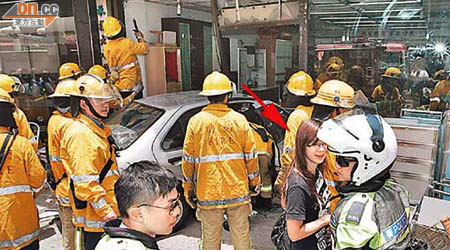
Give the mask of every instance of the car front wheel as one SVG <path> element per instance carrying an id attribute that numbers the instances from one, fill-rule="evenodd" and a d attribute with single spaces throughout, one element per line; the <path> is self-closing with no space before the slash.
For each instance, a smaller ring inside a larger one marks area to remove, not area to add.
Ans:
<path id="1" fill-rule="evenodd" d="M 191 213 L 192 209 L 187 203 L 184 196 L 183 188 L 182 188 L 180 184 L 179 187 L 177 189 L 180 194 L 179 206 L 180 210 L 180 215 L 178 216 L 176 224 L 173 229 L 173 232 L 175 232 L 185 227 L 186 222 L 189 217 L 189 216 Z"/>

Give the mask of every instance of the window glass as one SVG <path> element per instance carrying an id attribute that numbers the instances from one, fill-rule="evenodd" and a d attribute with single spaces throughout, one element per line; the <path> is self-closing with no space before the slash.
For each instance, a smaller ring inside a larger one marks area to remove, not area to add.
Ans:
<path id="1" fill-rule="evenodd" d="M 444 111 L 449 104 L 448 83 L 450 67 L 450 29 L 448 0 L 397 0 L 393 1 L 377 0 L 355 1 L 323 0 L 285 1 L 266 0 L 262 1 L 251 0 L 247 1 L 219 1 L 220 17 L 218 22 L 225 37 L 230 40 L 230 71 L 236 71 L 238 89 L 242 89 L 242 84 L 247 84 L 259 90 L 270 88 L 278 85 L 282 89 L 291 75 L 296 72 L 302 70 L 310 74 L 314 82 L 317 91 L 324 82 L 333 79 L 344 81 L 356 90 L 365 94 L 369 101 L 375 104 L 380 114 L 385 117 L 398 117 L 402 108 Z M 283 101 L 285 105 L 291 105 L 293 109 L 299 104 Z"/>
<path id="2" fill-rule="evenodd" d="M 163 115 L 164 111 L 160 109 L 151 106 L 147 106 L 139 103 L 134 102 L 129 106 L 114 113 L 112 115 L 106 122 L 112 130 L 112 134 L 114 138 L 116 143 L 121 150 L 126 148 L 129 146 L 138 138 L 155 122 Z"/>
<path id="3" fill-rule="evenodd" d="M 46 28 L 42 27 L 25 27 L 17 26 L 14 20 L 1 20 L 0 25 L 0 72 L 6 74 L 17 77 L 25 87 L 24 95 L 34 97 L 51 94 L 57 82 L 58 76 L 58 71 L 61 64 L 68 62 L 78 63 L 78 59 L 77 36 L 75 32 L 75 25 L 73 17 L 61 17 L 55 19 L 51 25 Z"/>
<path id="4" fill-rule="evenodd" d="M 186 132 L 186 129 L 190 118 L 194 115 L 200 111 L 201 111 L 202 107 L 192 109 L 186 112 L 182 115 L 179 118 L 169 131 L 165 138 L 164 139 L 162 145 L 163 150 L 169 151 L 182 149 Z"/>

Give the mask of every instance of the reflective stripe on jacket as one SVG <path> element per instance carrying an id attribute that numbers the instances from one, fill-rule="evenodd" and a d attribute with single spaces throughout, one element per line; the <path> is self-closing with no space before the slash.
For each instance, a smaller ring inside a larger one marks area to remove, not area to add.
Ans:
<path id="1" fill-rule="evenodd" d="M 184 143 L 182 168 L 184 177 L 183 186 L 185 190 L 195 189 L 199 207 L 204 209 L 215 208 L 227 208 L 250 203 L 249 186 L 260 186 L 259 172 L 255 149 L 255 140 L 248 122 L 244 116 L 234 111 L 224 104 L 210 104 L 190 119 Z M 193 181 L 196 176 L 195 188 Z"/>
<path id="2" fill-rule="evenodd" d="M 110 40 L 105 46 L 104 50 L 104 54 L 106 58 L 108 64 L 111 68 L 115 67 L 119 68 L 132 63 L 137 62 L 137 55 L 143 55 L 147 53 L 149 48 L 145 41 L 140 42 L 136 42 L 128 38 L 123 37 L 114 40 Z M 142 80 L 140 65 L 138 64 L 134 66 L 123 70 L 119 70 L 119 74 L 120 78 L 115 84 L 119 90 L 132 90 L 135 86 L 135 82 L 141 82 Z"/>
<path id="3" fill-rule="evenodd" d="M 57 182 L 61 180 L 55 191 L 55 195 L 57 199 L 59 204 L 62 206 L 70 207 L 69 198 L 69 183 L 67 177 L 61 179 L 65 173 L 64 167 L 60 156 L 61 140 L 67 129 L 74 120 L 71 117 L 70 113 L 62 114 L 58 111 L 54 111 L 53 114 L 49 120 L 47 129 L 48 135 L 48 150 L 50 162 L 55 181 Z"/>
<path id="4" fill-rule="evenodd" d="M 354 192 L 345 194 L 331 218 L 331 226 L 335 240 L 335 249 L 405 249 L 408 242 L 410 211 L 407 189 L 391 179 L 385 182 L 384 186 L 375 192 L 361 193 Z"/>
<path id="5" fill-rule="evenodd" d="M 270 195 L 272 191 L 271 178 L 271 174 L 269 168 L 270 163 L 273 156 L 273 152 L 272 145 L 274 142 L 270 134 L 263 126 L 249 122 L 250 126 L 251 126 L 256 145 L 256 152 L 258 159 L 259 170 L 261 181 L 261 194 L 266 195 Z M 267 136 L 267 141 L 265 142 L 262 136 L 258 133 L 256 129 L 262 129 Z M 268 194 L 262 194 L 264 193 L 270 193 Z"/>
<path id="6" fill-rule="evenodd" d="M 35 152 L 39 151 L 38 150 L 38 142 L 33 140 L 35 136 L 31 129 L 26 116 L 24 112 L 21 109 L 17 108 L 15 112 L 14 111 L 13 116 L 16 122 L 16 124 L 18 128 L 18 135 L 19 135 L 29 140 L 32 145 Z"/>
<path id="7" fill-rule="evenodd" d="M 113 211 L 118 215 L 118 211 L 117 204 L 114 193 L 114 185 L 119 176 L 115 154 L 111 156 L 108 138 L 112 131 L 106 126 L 103 128 L 99 127 L 96 123 L 85 115 L 81 114 L 69 125 L 61 142 L 61 159 L 66 172 L 74 185 L 76 197 L 80 200 L 87 202 L 87 207 L 83 209 L 77 209 L 74 203 L 74 198 L 71 191 L 69 194 L 71 205 L 74 215 L 74 224 L 78 227 L 83 227 L 85 231 L 92 232 L 103 232 L 104 222 L 101 218 Z M 99 174 L 110 158 L 113 162 L 111 168 L 104 179 L 102 183 L 99 183 Z"/>
<path id="8" fill-rule="evenodd" d="M 34 193 L 43 189 L 46 177 L 46 172 L 29 141 L 25 138 L 21 136 L 16 136 L 0 172 L 0 249 L 18 249 L 23 247 L 38 239 L 39 233 L 39 224 L 38 211 L 35 202 Z M 4 141 L 8 130 L 4 127 L 0 127 L 0 146 Z"/>

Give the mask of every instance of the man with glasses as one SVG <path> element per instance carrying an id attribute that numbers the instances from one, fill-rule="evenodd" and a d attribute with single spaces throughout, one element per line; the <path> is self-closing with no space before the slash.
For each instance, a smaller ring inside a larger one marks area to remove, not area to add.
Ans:
<path id="1" fill-rule="evenodd" d="M 137 250 L 158 249 L 157 243 L 155 239 L 156 235 L 165 235 L 170 234 L 177 221 L 177 218 L 180 214 L 180 205 L 179 194 L 176 188 L 177 184 L 177 180 L 174 174 L 169 170 L 147 161 L 142 161 L 131 164 L 128 168 L 121 172 L 121 175 L 114 188 L 119 209 L 122 219 L 122 225 L 119 227 L 105 227 L 105 234 L 97 245 L 96 250 L 129 249 Z"/>

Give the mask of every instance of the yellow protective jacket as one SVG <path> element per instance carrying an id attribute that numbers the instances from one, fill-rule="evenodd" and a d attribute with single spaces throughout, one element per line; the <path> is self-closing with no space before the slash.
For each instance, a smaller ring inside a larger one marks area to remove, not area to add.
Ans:
<path id="1" fill-rule="evenodd" d="M 118 215 L 117 202 L 115 198 L 114 185 L 119 177 L 115 153 L 111 153 L 111 146 L 108 138 L 111 134 L 110 128 L 100 122 L 92 120 L 81 113 L 70 125 L 67 129 L 61 141 L 61 149 L 60 154 L 63 165 L 68 176 L 74 187 L 75 197 L 72 194 L 72 189 L 69 196 L 74 216 L 74 223 L 76 227 L 82 227 L 85 231 L 92 232 L 103 232 L 103 227 L 105 223 L 101 218 L 113 211 Z M 110 169 L 101 183 L 99 179 L 102 170 L 110 159 L 112 164 Z M 76 199 L 80 200 L 85 205 L 77 208 Z"/>
<path id="2" fill-rule="evenodd" d="M 192 117 L 188 124 L 183 151 L 182 171 L 184 176 L 183 187 L 185 191 L 195 190 L 198 200 L 198 207 L 205 209 L 233 207 L 250 203 L 250 197 L 249 186 L 255 187 L 260 185 L 259 169 L 255 151 L 255 141 L 251 127 L 245 117 L 231 109 L 226 104 L 210 104 L 200 112 Z"/>
<path id="3" fill-rule="evenodd" d="M 431 102 L 430 106 L 430 110 L 437 111 L 445 111 L 446 104 L 448 100 L 445 98 L 450 90 L 450 80 L 440 80 L 436 85 L 430 97 L 430 102 Z"/>
<path id="4" fill-rule="evenodd" d="M 4 163 L 0 171 L 0 249 L 19 249 L 38 239 L 39 233 L 39 224 L 38 211 L 35 202 L 34 196 L 42 190 L 44 186 L 46 177 L 46 172 L 42 166 L 32 146 L 28 140 L 21 136 L 17 136 L 14 140 Z M 8 130 L 6 127 L 0 127 L 0 145 L 4 144 Z M 11 139 L 8 145 L 11 145 L 12 139 Z"/>
<path id="5" fill-rule="evenodd" d="M 60 206 L 70 207 L 69 194 L 69 185 L 68 178 L 66 173 L 60 156 L 61 144 L 62 137 L 66 133 L 67 129 L 73 121 L 72 116 L 69 114 L 71 113 L 63 114 L 55 110 L 49 120 L 47 129 L 48 135 L 48 150 L 51 168 L 53 173 L 55 182 L 58 183 L 55 191 L 55 195 Z"/>
<path id="6" fill-rule="evenodd" d="M 287 125 L 289 129 L 285 134 L 283 149 L 283 152 L 281 156 L 281 166 L 279 174 L 282 178 L 281 186 L 283 186 L 284 181 L 288 170 L 291 163 L 295 157 L 295 140 L 298 129 L 303 122 L 310 119 L 313 111 L 313 106 L 307 106 L 299 105 L 290 115 L 287 122 Z"/>
<path id="7" fill-rule="evenodd" d="M 321 72 L 318 76 L 314 84 L 314 88 L 317 92 L 319 90 L 322 84 L 329 80 L 333 80 L 332 79 L 326 72 Z M 348 76 L 346 73 L 342 72 L 343 73 L 340 73 L 337 79 L 338 80 L 340 80 L 346 82 L 348 81 Z"/>
<path id="8" fill-rule="evenodd" d="M 31 129 L 26 116 L 24 112 L 18 108 L 17 108 L 13 115 L 14 118 L 18 127 L 18 135 L 24 137 L 29 140 L 32 145 L 35 152 L 39 151 L 38 150 L 38 142 L 34 140 L 35 136 Z"/>
<path id="9" fill-rule="evenodd" d="M 106 45 L 104 49 L 104 54 L 106 58 L 109 68 L 112 69 L 115 67 L 119 67 L 118 71 L 119 73 L 119 80 L 116 81 L 115 84 L 119 90 L 132 90 L 137 82 L 142 82 L 141 70 L 137 59 L 137 55 L 144 55 L 148 52 L 149 48 L 145 41 L 137 42 L 125 37 L 122 37 L 117 39 L 109 41 Z M 136 65 L 122 70 L 119 68 L 135 63 Z"/>
<path id="10" fill-rule="evenodd" d="M 282 166 L 278 175 L 278 179 L 280 183 L 280 187 L 283 186 L 286 179 L 287 172 L 291 163 L 295 157 L 295 142 L 296 136 L 298 129 L 303 122 L 311 118 L 314 106 L 305 106 L 299 105 L 293 113 L 289 116 L 287 124 L 289 131 L 286 131 L 284 143 L 284 149 L 281 158 L 281 162 Z M 338 179 L 334 173 L 336 172 L 336 160 L 334 154 L 329 153 L 326 160 L 325 164 L 323 168 L 323 176 L 326 182 L 332 197 L 339 195 L 335 187 L 335 184 Z M 340 199 L 336 198 L 332 200 L 331 209 L 333 212 L 339 200 Z"/>
<path id="11" fill-rule="evenodd" d="M 386 95 L 382 89 L 382 88 L 381 84 L 374 89 L 371 95 L 372 100 L 376 102 L 377 101 L 382 101 L 386 99 L 387 98 L 391 100 L 396 100 L 401 101 L 401 97 L 399 89 L 396 87 L 394 87 L 394 89 L 392 93 L 388 95 Z"/>
<path id="12" fill-rule="evenodd" d="M 270 161 L 273 156 L 273 151 L 272 146 L 274 142 L 270 134 L 263 126 L 253 123 L 249 122 L 250 126 L 252 130 L 256 145 L 256 153 L 258 157 L 258 162 L 261 180 L 261 193 L 272 193 L 271 176 L 269 168 Z M 267 141 L 264 141 L 263 137 L 258 132 L 258 130 L 262 130 L 262 133 L 267 136 Z"/>

